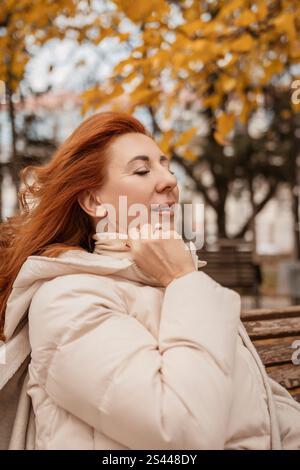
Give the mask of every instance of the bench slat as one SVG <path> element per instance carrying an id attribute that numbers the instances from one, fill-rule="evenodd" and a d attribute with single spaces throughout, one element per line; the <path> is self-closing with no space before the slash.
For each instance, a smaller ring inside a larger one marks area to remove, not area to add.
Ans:
<path id="1" fill-rule="evenodd" d="M 296 365 L 292 363 L 292 355 L 295 350 L 292 346 L 295 341 L 300 340 L 300 305 L 294 306 L 271 309 L 258 309 L 246 310 L 241 312 L 241 318 L 255 347 L 263 362 L 266 368 L 267 374 L 284 387 L 292 395 L 294 399 L 300 403 L 300 365 Z"/>
<path id="2" fill-rule="evenodd" d="M 300 403 L 300 388 L 296 388 L 296 389 L 289 390 L 289 393 L 292 395 L 294 399 Z"/>
<path id="3" fill-rule="evenodd" d="M 292 346 L 292 343 L 296 340 L 300 340 L 300 336 L 296 337 L 277 338 L 258 340 L 252 341 L 263 362 L 265 366 L 286 363 L 291 363 L 292 355 L 295 350 Z M 299 369 L 299 376 L 300 374 L 300 367 Z"/>
<path id="4" fill-rule="evenodd" d="M 241 313 L 241 317 L 243 321 L 250 320 L 256 320 L 273 319 L 280 318 L 295 317 L 299 317 L 300 322 L 300 305 L 295 305 L 297 306 L 292 306 L 279 308 L 267 309 L 253 309 L 243 310 Z"/>
<path id="5" fill-rule="evenodd" d="M 267 367 L 266 370 L 269 376 L 279 383 L 288 390 L 291 389 L 300 387 L 300 372 L 299 365 L 288 364 L 284 365 Z"/>
<path id="6" fill-rule="evenodd" d="M 271 320 L 243 321 L 245 327 L 249 335 L 253 341 L 260 338 L 262 339 L 266 339 L 274 337 L 282 337 L 290 335 L 295 336 L 300 335 L 300 319 L 296 317 L 297 318 L 282 318 Z"/>

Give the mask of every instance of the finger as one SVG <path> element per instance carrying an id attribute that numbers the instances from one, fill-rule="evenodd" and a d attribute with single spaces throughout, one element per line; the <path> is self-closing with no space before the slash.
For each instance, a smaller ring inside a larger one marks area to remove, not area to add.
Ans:
<path id="1" fill-rule="evenodd" d="M 131 227 L 133 228 L 129 228 L 128 233 L 128 239 L 130 243 L 133 240 L 138 240 L 140 237 L 140 232 L 138 228 L 139 227 Z"/>
<path id="2" fill-rule="evenodd" d="M 153 231 L 151 224 L 147 223 L 144 223 L 141 227 L 140 234 L 142 239 L 150 239 L 152 235 L 152 229 Z"/>
<path id="3" fill-rule="evenodd" d="M 182 239 L 181 235 L 176 231 L 172 230 L 166 230 L 162 232 L 162 237 L 165 239 Z"/>
<path id="4" fill-rule="evenodd" d="M 175 230 L 172 230 L 171 232 L 171 236 L 176 239 L 182 239 L 182 237 L 180 233 Z"/>

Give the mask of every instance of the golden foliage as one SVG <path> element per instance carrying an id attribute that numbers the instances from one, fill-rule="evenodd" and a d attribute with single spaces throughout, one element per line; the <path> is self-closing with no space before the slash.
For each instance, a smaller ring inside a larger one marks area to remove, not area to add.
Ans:
<path id="1" fill-rule="evenodd" d="M 222 112 L 217 116 L 216 121 L 216 130 L 214 134 L 216 141 L 222 145 L 225 145 L 229 141 L 225 138 L 229 136 L 228 135 L 233 129 L 235 120 L 235 116 L 231 113 L 224 113 Z"/>
<path id="2" fill-rule="evenodd" d="M 192 127 L 181 133 L 179 138 L 176 143 L 176 147 L 184 146 L 187 145 L 187 144 L 197 132 L 197 127 Z"/>
<path id="3" fill-rule="evenodd" d="M 300 2 L 285 0 L 257 0 L 253 2 L 242 0 L 227 0 L 176 2 L 176 8 L 181 10 L 181 20 L 174 23 L 172 15 L 174 4 L 165 0 L 142 1 L 130 0 L 111 0 L 115 8 L 94 16 L 90 24 L 84 22 L 79 28 L 57 20 L 63 16 L 70 19 L 75 16 L 81 3 L 76 0 L 58 0 L 54 2 L 42 0 L 3 0 L 0 6 L 0 23 L 5 25 L 5 34 L 0 34 L 0 80 L 9 81 L 14 90 L 22 79 L 29 56 L 25 39 L 32 36 L 37 44 L 42 44 L 54 37 L 64 38 L 70 28 L 77 32 L 77 41 L 88 40 L 97 45 L 109 37 L 116 37 L 121 42 L 130 44 L 128 56 L 118 63 L 106 84 L 86 91 L 83 96 L 85 111 L 109 104 L 116 108 L 126 102 L 127 109 L 133 111 L 137 106 L 149 105 L 155 110 L 160 109 L 165 119 L 169 119 L 181 92 L 188 84 L 200 106 L 210 109 L 216 140 L 223 145 L 230 137 L 236 121 L 245 126 L 257 104 L 256 99 L 250 99 L 248 95 L 250 89 L 256 97 L 277 76 L 283 73 L 293 73 L 288 66 L 300 64 Z M 135 26 L 125 32 L 120 26 L 124 18 Z M 136 26 L 139 30 L 139 40 L 136 46 L 132 40 L 136 38 Z M 239 111 L 232 111 L 237 101 L 239 105 Z M 186 153 L 189 149 L 189 135 L 186 144 Z M 94 28 L 93 35 L 89 37 L 90 28 Z M 182 133 L 178 140 L 186 139 Z M 94 2 L 88 2 L 91 9 Z M 167 145 L 164 139 L 162 145 Z"/>
<path id="4" fill-rule="evenodd" d="M 14 92 L 17 88 L 24 75 L 26 65 L 30 57 L 27 45 L 28 38 L 34 39 L 35 43 L 40 45 L 55 37 L 60 38 L 64 37 L 69 27 L 60 25 L 57 20 L 59 17 L 72 18 L 77 14 L 77 0 L 56 0 L 55 2 L 42 0 L 2 0 L 0 6 L 0 24 L 1 28 L 0 41 L 0 79 L 7 83 Z"/>
<path id="5" fill-rule="evenodd" d="M 195 98 L 201 105 L 210 109 L 214 118 L 215 139 L 224 146 L 234 131 L 236 120 L 245 126 L 251 114 L 257 107 L 256 99 L 249 99 L 247 90 L 252 89 L 255 97 L 263 93 L 263 87 L 269 84 L 273 78 L 287 70 L 287 63 L 294 64 L 300 62 L 300 2 L 291 2 L 283 0 L 281 5 L 276 0 L 248 2 L 242 0 L 203 2 L 196 0 L 186 3 L 178 3 L 183 19 L 180 24 L 173 26 L 170 3 L 165 0 L 158 0 L 154 2 L 136 2 L 132 0 L 114 0 L 117 10 L 114 14 L 124 15 L 135 24 L 140 24 L 140 34 L 141 42 L 126 59 L 117 64 L 108 85 L 111 90 L 114 76 L 123 77 L 121 84 L 130 83 L 138 76 L 138 85 L 125 93 L 133 109 L 140 105 L 150 105 L 155 109 L 160 107 L 165 118 L 169 120 L 181 90 L 188 84 L 192 87 Z M 167 73 L 172 83 L 172 92 L 166 92 L 162 78 Z M 186 151 L 190 150 L 188 144 L 191 137 L 183 132 L 176 143 L 186 139 Z M 239 101 L 239 111 L 229 111 L 233 104 Z M 168 133 L 162 137 L 162 145 L 167 148 Z M 98 93 L 99 107 L 104 103 Z M 117 82 L 118 94 L 120 93 L 120 80 Z M 128 65 L 131 65 L 131 71 L 128 75 Z M 109 96 L 117 96 L 112 91 Z M 171 40 L 167 33 L 173 35 Z M 121 35 L 116 31 L 115 36 Z"/>

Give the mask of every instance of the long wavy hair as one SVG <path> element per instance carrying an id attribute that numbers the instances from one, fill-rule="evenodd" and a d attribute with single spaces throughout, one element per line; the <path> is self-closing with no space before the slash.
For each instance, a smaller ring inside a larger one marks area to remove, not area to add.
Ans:
<path id="1" fill-rule="evenodd" d="M 93 252 L 95 242 L 92 238 L 94 227 L 91 217 L 82 209 L 77 200 L 79 193 L 83 190 L 100 188 L 106 178 L 110 144 L 120 135 L 130 132 L 136 132 L 151 136 L 142 123 L 128 113 L 108 111 L 95 114 L 84 121 L 65 141 L 59 148 L 47 164 L 40 166 L 30 165 L 20 171 L 19 175 L 22 189 L 18 192 L 18 199 L 20 208 L 19 213 L 9 218 L 0 225 L 0 340 L 5 341 L 4 331 L 5 313 L 7 303 L 13 284 L 22 265 L 29 255 L 36 255 L 54 257 L 63 251 L 71 248 Z"/>

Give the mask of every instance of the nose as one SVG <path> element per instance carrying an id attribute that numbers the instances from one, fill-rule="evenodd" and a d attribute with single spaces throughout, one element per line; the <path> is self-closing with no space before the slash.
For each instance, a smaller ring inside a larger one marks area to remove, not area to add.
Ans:
<path id="1" fill-rule="evenodd" d="M 169 169 L 164 167 L 165 168 L 162 168 L 158 176 L 157 181 L 156 188 L 157 192 L 160 192 L 168 190 L 172 190 L 177 184 L 177 179 L 175 175 L 171 173 L 170 173 Z"/>

